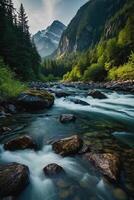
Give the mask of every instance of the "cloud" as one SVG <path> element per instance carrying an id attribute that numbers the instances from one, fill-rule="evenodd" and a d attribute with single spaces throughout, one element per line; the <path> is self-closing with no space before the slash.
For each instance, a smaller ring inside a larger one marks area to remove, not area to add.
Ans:
<path id="1" fill-rule="evenodd" d="M 23 3 L 26 11 L 28 15 L 29 19 L 30 30 L 33 34 L 34 33 L 47 27 L 48 26 L 56 19 L 60 20 L 67 25 L 71 19 L 75 14 L 79 7 L 86 2 L 88 1 L 86 0 L 13 0 L 14 3 L 17 8 L 19 8 L 20 4 Z"/>

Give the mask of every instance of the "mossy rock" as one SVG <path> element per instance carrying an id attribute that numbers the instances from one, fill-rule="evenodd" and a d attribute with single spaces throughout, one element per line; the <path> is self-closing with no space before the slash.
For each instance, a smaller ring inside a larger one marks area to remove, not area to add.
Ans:
<path id="1" fill-rule="evenodd" d="M 17 100 L 17 104 L 23 108 L 29 111 L 30 110 L 40 110 L 46 108 L 50 108 L 54 103 L 54 96 L 50 93 L 46 91 L 33 90 L 29 90 L 25 92 L 21 94 L 20 94 Z"/>

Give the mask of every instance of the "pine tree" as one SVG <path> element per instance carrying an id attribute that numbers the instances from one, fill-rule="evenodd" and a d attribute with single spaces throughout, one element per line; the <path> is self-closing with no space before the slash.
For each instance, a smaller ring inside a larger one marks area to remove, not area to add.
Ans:
<path id="1" fill-rule="evenodd" d="M 0 57 L 2 57 L 5 63 L 9 65 L 13 72 L 15 72 L 16 76 L 20 79 L 27 80 L 30 78 L 35 78 L 37 77 L 39 73 L 40 63 L 40 56 L 39 56 L 35 47 L 31 40 L 28 24 L 28 18 L 25 12 L 25 10 L 22 4 L 21 3 L 20 9 L 18 15 L 14 7 L 12 1 L 13 0 L 0 0 Z"/>
<path id="2" fill-rule="evenodd" d="M 7 12 L 8 20 L 12 25 L 14 21 L 14 9 L 13 5 L 12 0 L 6 0 Z"/>
<path id="3" fill-rule="evenodd" d="M 19 27 L 24 33 L 29 34 L 29 33 L 28 18 L 25 12 L 25 8 L 24 10 L 23 4 L 21 4 L 18 17 L 18 25 Z"/>

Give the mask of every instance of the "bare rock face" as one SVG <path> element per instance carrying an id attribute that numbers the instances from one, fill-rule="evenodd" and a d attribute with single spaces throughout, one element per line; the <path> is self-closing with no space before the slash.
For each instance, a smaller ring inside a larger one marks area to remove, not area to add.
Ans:
<path id="1" fill-rule="evenodd" d="M 67 156 L 78 153 L 78 151 L 82 148 L 83 144 L 83 142 L 81 138 L 79 136 L 75 135 L 64 139 L 62 139 L 58 141 L 53 143 L 52 146 L 53 150 L 58 154 L 62 155 L 63 156 Z"/>
<path id="2" fill-rule="evenodd" d="M 29 182 L 29 170 L 27 166 L 16 163 L 10 163 L 12 164 L 4 165 L 0 165 L 0 197 L 4 197 L 15 196 L 19 195 L 25 188 Z"/>
<path id="3" fill-rule="evenodd" d="M 100 168 L 101 173 L 106 176 L 112 180 L 117 181 L 119 176 L 120 161 L 118 156 L 114 154 L 108 153 L 97 154 L 95 153 L 87 153 L 86 152 L 85 157 L 88 161 L 91 161 L 99 170 Z"/>
<path id="4" fill-rule="evenodd" d="M 4 144 L 4 148 L 5 150 L 14 151 L 19 150 L 32 149 L 36 149 L 37 147 L 37 146 L 33 140 L 30 136 L 24 136 L 17 138 L 10 141 Z"/>
<path id="5" fill-rule="evenodd" d="M 88 93 L 88 95 L 94 97 L 92 98 L 101 99 L 107 99 L 107 96 L 101 92 L 97 90 L 92 90 L 92 91 Z"/>
<path id="6" fill-rule="evenodd" d="M 43 172 L 44 170 L 45 175 L 50 177 L 55 176 L 59 174 L 64 173 L 64 171 L 62 167 L 54 163 L 50 164 L 45 167 L 44 166 Z"/>
<path id="7" fill-rule="evenodd" d="M 73 122 L 77 119 L 76 118 L 73 114 L 62 114 L 60 117 L 60 122 L 63 123 Z"/>

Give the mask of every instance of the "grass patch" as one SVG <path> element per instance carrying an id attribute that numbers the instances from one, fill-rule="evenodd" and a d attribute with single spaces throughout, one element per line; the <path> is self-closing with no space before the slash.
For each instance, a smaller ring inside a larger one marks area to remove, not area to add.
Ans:
<path id="1" fill-rule="evenodd" d="M 8 66 L 5 65 L 2 59 L 0 59 L 0 95 L 2 99 L 15 97 L 19 95 L 22 91 L 26 90 L 27 86 L 14 78 L 14 75 L 8 67 Z"/>

